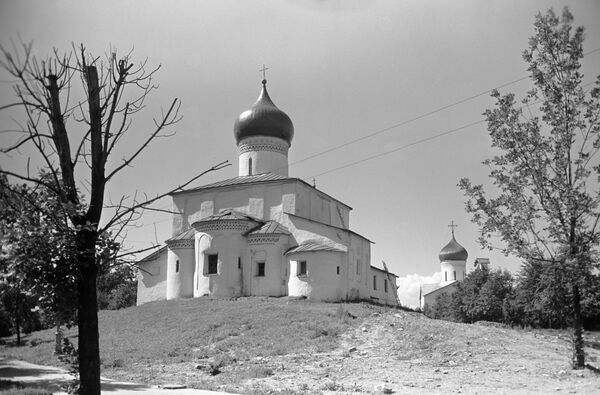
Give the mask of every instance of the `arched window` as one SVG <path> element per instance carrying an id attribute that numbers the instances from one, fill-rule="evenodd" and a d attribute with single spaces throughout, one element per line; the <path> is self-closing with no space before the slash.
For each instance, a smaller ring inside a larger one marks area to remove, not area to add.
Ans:
<path id="1" fill-rule="evenodd" d="M 445 281 L 447 281 L 447 272 L 444 272 L 444 277 L 445 275 L 444 280 Z"/>
<path id="2" fill-rule="evenodd" d="M 179 260 L 176 261 L 176 265 L 175 270 L 177 274 L 179 271 Z"/>
<path id="3" fill-rule="evenodd" d="M 248 175 L 252 175 L 253 174 L 252 171 L 252 166 L 253 162 L 251 156 L 248 160 Z"/>
<path id="4" fill-rule="evenodd" d="M 453 272 L 454 276 L 454 280 L 458 280 L 457 279 L 456 271 Z"/>

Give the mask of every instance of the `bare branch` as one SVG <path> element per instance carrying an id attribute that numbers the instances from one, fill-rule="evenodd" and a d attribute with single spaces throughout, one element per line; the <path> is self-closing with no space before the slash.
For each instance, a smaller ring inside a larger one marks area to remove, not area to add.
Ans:
<path id="1" fill-rule="evenodd" d="M 190 184 L 208 173 L 219 170 L 231 165 L 228 161 L 223 161 L 206 170 L 182 184 L 164 193 L 158 195 L 148 200 L 132 205 L 121 212 L 116 214 L 98 231 L 103 232 L 109 229 L 122 218 L 132 211 L 135 211 L 145 207 L 162 198 L 182 190 Z"/>
<path id="2" fill-rule="evenodd" d="M 166 127 L 177 121 L 178 109 L 179 111 L 180 103 L 179 99 L 174 99 L 169 109 L 156 128 L 138 149 L 138 150 L 127 159 L 124 160 L 122 164 L 113 170 L 106 178 L 107 182 L 116 174 L 121 170 L 129 165 L 142 151 L 146 149 L 152 140 Z"/>

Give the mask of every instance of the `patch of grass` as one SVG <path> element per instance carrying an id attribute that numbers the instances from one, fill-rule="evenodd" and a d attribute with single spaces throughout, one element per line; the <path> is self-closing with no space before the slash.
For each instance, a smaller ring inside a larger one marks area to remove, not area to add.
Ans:
<path id="1" fill-rule="evenodd" d="M 51 395 L 52 392 L 42 388 L 39 388 L 36 386 L 29 387 L 24 384 L 23 383 L 0 379 L 0 395 L 38 395 Z"/>
<path id="2" fill-rule="evenodd" d="M 155 302 L 120 310 L 99 312 L 99 325 L 102 372 L 106 376 L 131 381 L 159 383 L 167 366 L 184 363 L 191 370 L 196 362 L 211 359 L 222 368 L 232 364 L 228 359 L 246 361 L 257 357 L 284 356 L 289 354 L 315 353 L 332 351 L 339 345 L 340 335 L 373 313 L 373 307 L 362 303 L 341 304 L 312 302 L 307 300 L 287 298 L 249 297 L 233 300 L 204 298 Z M 10 347 L 0 346 L 0 351 L 5 356 L 45 365 L 57 365 L 54 349 L 54 328 L 30 334 L 27 338 L 28 344 L 35 343 L 34 347 Z M 236 378 L 226 368 L 225 373 L 213 377 L 226 383 L 234 382 Z M 76 327 L 64 333 L 76 345 Z M 268 370 L 256 371 L 257 376 L 267 377 Z"/>

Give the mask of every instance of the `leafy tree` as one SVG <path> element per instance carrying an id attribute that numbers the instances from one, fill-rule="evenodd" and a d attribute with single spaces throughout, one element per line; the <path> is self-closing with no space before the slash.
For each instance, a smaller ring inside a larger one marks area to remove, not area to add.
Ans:
<path id="1" fill-rule="evenodd" d="M 455 314 L 460 316 L 463 322 L 489 321 L 496 322 L 504 322 L 504 315 L 502 307 L 505 299 L 513 292 L 513 279 L 511 274 L 507 271 L 495 270 L 497 271 L 490 271 L 486 269 L 477 269 L 467 275 L 464 280 L 457 285 L 458 289 L 455 296 L 460 300 L 455 305 L 461 310 Z"/>
<path id="2" fill-rule="evenodd" d="M 5 331 L 8 332 L 4 335 L 16 334 L 17 338 L 17 346 L 21 346 L 21 334 L 40 329 L 41 326 L 39 316 L 34 309 L 35 307 L 35 301 L 33 297 L 23 292 L 17 284 L 5 282 L 0 284 L 0 302 L 2 309 L 6 314 Z"/>
<path id="3" fill-rule="evenodd" d="M 76 303 L 73 296 L 76 291 L 73 233 L 69 229 L 66 217 L 61 216 L 60 206 L 52 193 L 38 185 L 34 190 L 25 185 L 14 185 L 9 188 L 5 178 L 0 185 L 0 234 L 2 234 L 3 253 L 0 257 L 0 275 L 8 286 L 13 285 L 31 302 L 27 309 L 35 309 L 37 318 L 40 312 L 46 324 L 55 325 L 70 324 L 75 317 Z"/>
<path id="4" fill-rule="evenodd" d="M 435 299 L 435 303 L 431 306 L 427 304 L 424 306 L 423 313 L 430 318 L 436 319 L 440 319 L 450 321 L 460 321 L 456 314 L 457 310 L 455 306 L 455 301 L 454 294 L 446 293 L 442 293 L 437 295 Z"/>
<path id="5" fill-rule="evenodd" d="M 29 157 L 21 170 L 0 170 L 1 174 L 40 186 L 51 192 L 60 207 L 61 217 L 67 218 L 68 234 L 63 245 L 73 245 L 75 268 L 69 272 L 75 282 L 76 290 L 72 295 L 77 304 L 78 343 L 80 392 L 87 394 L 100 394 L 100 371 L 96 282 L 102 260 L 102 243 L 117 239 L 125 227 L 139 215 L 140 211 L 159 199 L 185 187 L 204 174 L 227 166 L 226 162 L 220 163 L 188 181 L 154 197 L 141 200 L 135 196 L 129 199 L 125 197 L 110 205 L 105 202 L 105 192 L 110 181 L 131 165 L 156 138 L 166 133 L 179 119 L 179 100 L 173 100 L 131 153 L 117 161 L 111 161 L 116 148 L 130 129 L 133 117 L 144 110 L 147 97 L 156 88 L 151 81 L 158 68 L 148 71 L 145 62 L 135 65 L 129 55 L 119 58 L 114 53 L 109 55 L 105 62 L 87 52 L 83 46 L 78 50 L 63 55 L 56 51 L 48 59 L 40 60 L 32 55 L 32 47 L 29 43 L 13 53 L 1 47 L 0 65 L 15 81 L 16 102 L 0 106 L 3 110 L 18 108 L 24 111 L 25 124 L 18 124 L 20 133 L 17 140 L 2 150 L 6 153 L 18 153 L 26 146 L 33 148 L 37 159 L 50 179 L 31 175 L 29 171 Z M 78 81 L 82 84 L 78 89 L 72 89 Z"/>
<path id="6" fill-rule="evenodd" d="M 135 275 L 135 271 L 132 266 L 125 264 L 120 264 L 111 268 L 106 268 L 105 272 L 100 275 L 98 279 L 98 307 L 101 311 L 103 309 L 114 310 L 119 309 L 135 305 L 137 292 L 137 281 Z"/>
<path id="7" fill-rule="evenodd" d="M 573 329 L 573 367 L 582 369 L 585 364 L 582 334 L 582 290 L 598 263 L 592 258 L 599 242 L 598 225 L 600 221 L 599 198 L 596 176 L 600 171 L 597 154 L 600 147 L 600 77 L 588 93 L 582 83 L 581 62 L 583 51 L 584 27 L 573 28 L 573 16 L 566 7 L 559 18 L 552 10 L 544 14 L 537 14 L 535 21 L 535 33 L 522 57 L 528 64 L 533 86 L 522 101 L 522 106 L 518 105 L 513 94 L 502 95 L 496 91 L 491 95 L 496 99 L 496 107 L 485 112 L 493 147 L 500 153 L 483 163 L 491 169 L 490 176 L 497 190 L 495 197 L 489 197 L 482 185 L 474 185 L 466 178 L 458 184 L 468 198 L 466 208 L 480 228 L 482 246 L 489 246 L 489 237 L 493 234 L 499 235 L 504 243 L 504 252 L 514 254 L 528 262 L 542 265 L 546 273 L 554 271 L 560 272 L 569 302 L 570 324 Z M 533 109 L 539 101 L 539 110 Z"/>

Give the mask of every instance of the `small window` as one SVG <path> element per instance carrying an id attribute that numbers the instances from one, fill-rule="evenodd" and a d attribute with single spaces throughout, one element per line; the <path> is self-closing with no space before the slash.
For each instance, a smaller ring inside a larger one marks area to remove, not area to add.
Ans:
<path id="1" fill-rule="evenodd" d="M 375 276 L 373 276 L 373 289 L 376 290 L 377 290 L 377 280 L 376 282 L 377 277 Z"/>
<path id="2" fill-rule="evenodd" d="M 447 272 L 444 272 L 444 280 L 447 281 Z"/>
<path id="3" fill-rule="evenodd" d="M 453 272 L 454 278 L 455 281 L 457 278 L 456 271 Z"/>
<path id="4" fill-rule="evenodd" d="M 356 274 L 359 275 L 361 274 L 361 266 L 360 259 L 357 259 L 356 264 Z"/>
<path id="5" fill-rule="evenodd" d="M 307 262 L 305 261 L 301 261 L 299 262 L 298 271 L 298 275 L 306 275 L 307 273 Z"/>
<path id="6" fill-rule="evenodd" d="M 340 268 L 341 267 L 337 266 L 336 271 L 337 275 L 341 274 L 340 273 Z"/>
<path id="7" fill-rule="evenodd" d="M 253 174 L 252 171 L 252 159 L 251 156 L 248 160 L 248 175 L 252 175 Z"/>
<path id="8" fill-rule="evenodd" d="M 384 279 L 384 292 L 387 293 L 388 293 L 388 283 L 386 279 Z"/>
<path id="9" fill-rule="evenodd" d="M 207 274 L 218 274 L 218 254 L 212 254 L 208 255 L 208 263 Z"/>
<path id="10" fill-rule="evenodd" d="M 264 277 L 265 275 L 265 262 L 263 261 L 261 262 L 257 262 L 257 272 L 256 276 L 259 277 Z"/>
<path id="11" fill-rule="evenodd" d="M 176 264 L 175 269 L 176 273 L 178 273 L 180 268 L 180 265 L 179 260 L 176 260 Z"/>
<path id="12" fill-rule="evenodd" d="M 238 269 L 241 269 L 241 257 L 238 257 Z"/>

